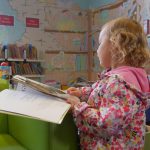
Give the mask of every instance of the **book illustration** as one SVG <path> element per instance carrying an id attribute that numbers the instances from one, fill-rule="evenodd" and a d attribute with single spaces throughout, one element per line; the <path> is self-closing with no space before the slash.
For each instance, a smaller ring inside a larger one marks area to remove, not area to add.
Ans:
<path id="1" fill-rule="evenodd" d="M 30 87 L 34 89 L 43 93 L 57 97 L 64 99 L 66 99 L 70 96 L 64 92 L 64 91 L 53 87 L 48 85 L 46 85 L 37 81 L 35 81 L 31 79 L 29 79 L 25 77 L 18 75 L 16 75 L 11 79 L 16 82 L 21 83 Z"/>

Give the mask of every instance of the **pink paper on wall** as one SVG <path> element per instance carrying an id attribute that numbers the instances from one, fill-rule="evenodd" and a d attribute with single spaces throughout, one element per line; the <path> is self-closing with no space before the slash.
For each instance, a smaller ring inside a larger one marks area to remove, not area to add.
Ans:
<path id="1" fill-rule="evenodd" d="M 13 26 L 14 26 L 14 16 L 0 15 L 0 25 Z"/>
<path id="2" fill-rule="evenodd" d="M 30 27 L 39 28 L 39 19 L 37 18 L 28 18 L 27 16 L 26 21 L 26 27 Z"/>

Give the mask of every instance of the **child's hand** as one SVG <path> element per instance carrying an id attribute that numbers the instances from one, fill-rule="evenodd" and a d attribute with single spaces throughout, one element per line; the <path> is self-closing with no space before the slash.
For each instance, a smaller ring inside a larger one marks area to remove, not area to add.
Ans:
<path id="1" fill-rule="evenodd" d="M 82 93 L 81 94 L 81 90 L 78 90 L 80 89 L 73 87 L 71 87 L 67 89 L 67 93 L 74 96 L 81 97 Z"/>
<path id="2" fill-rule="evenodd" d="M 67 103 L 71 104 L 71 109 L 73 109 L 74 105 L 78 104 L 79 102 L 80 104 L 80 99 L 78 97 L 74 96 L 69 96 L 68 100 L 67 98 Z"/>

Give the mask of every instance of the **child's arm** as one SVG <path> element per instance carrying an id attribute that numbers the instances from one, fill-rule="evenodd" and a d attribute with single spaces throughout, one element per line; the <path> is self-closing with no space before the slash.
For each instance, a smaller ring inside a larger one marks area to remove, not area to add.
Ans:
<path id="1" fill-rule="evenodd" d="M 106 104 L 101 107 L 97 108 L 93 108 L 85 102 L 78 103 L 78 104 L 74 106 L 74 110 L 73 111 L 77 127 L 83 132 L 89 132 L 87 133 L 97 134 L 104 137 L 105 133 L 109 135 L 116 134 L 120 127 L 124 128 L 130 124 L 133 118 L 134 114 L 138 111 L 137 100 L 136 96 L 133 93 L 130 89 L 127 89 L 123 83 L 119 83 L 118 81 L 114 81 L 114 83 L 110 84 L 106 91 L 103 98 L 105 98 Z M 98 101 L 101 101 L 101 98 L 99 96 Z"/>
<path id="2" fill-rule="evenodd" d="M 77 96 L 80 100 L 81 101 L 83 102 L 84 100 L 86 102 L 88 100 L 89 96 L 93 90 L 94 89 L 96 88 L 101 79 L 104 79 L 102 78 L 106 75 L 104 74 L 110 70 L 111 69 L 109 69 L 102 71 L 99 75 L 98 73 L 99 80 L 91 85 L 92 86 L 82 87 L 78 88 L 72 87 L 67 90 L 68 94 L 75 96 Z"/>
<path id="3" fill-rule="evenodd" d="M 67 93 L 71 95 L 79 97 L 81 101 L 87 101 L 90 94 L 97 85 L 98 84 L 98 80 L 97 82 L 92 85 L 93 86 L 86 87 L 82 87 L 78 88 L 72 87 L 67 90 Z"/>

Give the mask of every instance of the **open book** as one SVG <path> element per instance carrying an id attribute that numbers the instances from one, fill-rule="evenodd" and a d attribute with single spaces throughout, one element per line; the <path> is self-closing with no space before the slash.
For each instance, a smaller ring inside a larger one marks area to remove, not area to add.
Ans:
<path id="1" fill-rule="evenodd" d="M 21 83 L 30 87 L 38 91 L 42 92 L 46 94 L 55 96 L 63 99 L 67 99 L 69 95 L 64 92 L 64 91 L 53 87 L 42 83 L 38 82 L 34 80 L 29 79 L 25 77 L 19 75 L 15 75 L 12 79 L 13 80 L 16 82 Z"/>
<path id="2" fill-rule="evenodd" d="M 68 111 L 70 108 L 70 104 L 66 103 L 65 100 L 69 95 L 67 94 L 63 91 L 50 86 L 45 85 L 39 82 L 29 79 L 19 76 L 14 76 L 13 80 L 14 80 L 19 83 L 18 86 L 17 90 L 11 90 L 7 89 L 1 92 L 0 93 L 0 112 L 8 114 L 23 116 L 54 123 L 60 124 Z M 24 87 L 23 90 L 19 87 Z"/>

